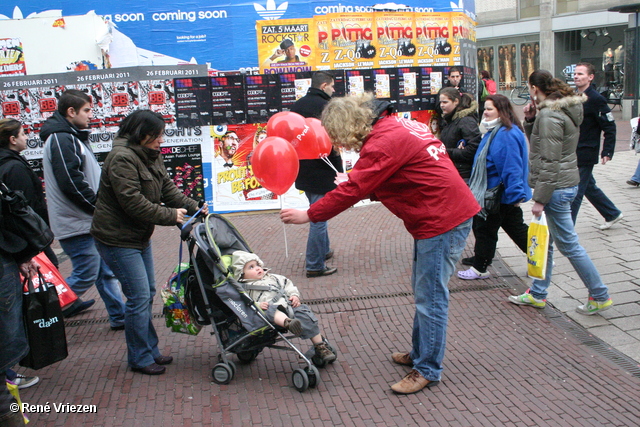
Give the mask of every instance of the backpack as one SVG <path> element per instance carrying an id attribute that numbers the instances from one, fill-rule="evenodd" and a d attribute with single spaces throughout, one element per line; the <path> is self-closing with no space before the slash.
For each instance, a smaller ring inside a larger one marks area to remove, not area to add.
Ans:
<path id="1" fill-rule="evenodd" d="M 487 88 L 486 82 L 483 80 L 481 80 L 482 88 L 480 99 L 483 103 L 486 99 L 486 97 L 490 95 L 490 94 Z"/>
<path id="2" fill-rule="evenodd" d="M 486 79 L 488 80 L 484 80 L 485 86 L 490 94 L 492 94 L 492 95 L 497 93 L 496 82 L 490 79 Z"/>

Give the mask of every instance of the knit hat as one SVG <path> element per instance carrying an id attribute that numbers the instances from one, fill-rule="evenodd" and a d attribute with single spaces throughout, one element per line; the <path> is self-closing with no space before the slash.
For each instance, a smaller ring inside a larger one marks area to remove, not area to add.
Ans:
<path id="1" fill-rule="evenodd" d="M 244 267 L 247 262 L 255 260 L 259 266 L 264 268 L 264 263 L 256 254 L 244 251 L 235 251 L 232 255 L 232 260 L 230 268 L 232 272 L 235 279 L 238 280 L 242 277 Z"/>
<path id="2" fill-rule="evenodd" d="M 291 41 L 292 40 L 287 38 L 282 41 L 280 45 L 280 49 L 285 50 L 289 47 L 294 45 L 295 44 Z"/>

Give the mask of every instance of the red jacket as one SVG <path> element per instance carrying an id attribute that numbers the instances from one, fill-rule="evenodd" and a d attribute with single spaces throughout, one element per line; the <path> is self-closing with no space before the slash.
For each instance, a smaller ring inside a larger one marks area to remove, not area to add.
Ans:
<path id="1" fill-rule="evenodd" d="M 414 239 L 426 239 L 442 234 L 452 229 L 479 212 L 480 207 L 448 156 L 444 145 L 432 135 L 427 126 L 421 123 L 390 116 L 379 120 L 365 140 L 359 158 L 349 176 L 349 180 L 341 184 L 309 208 L 308 215 L 312 222 L 326 221 L 348 208 L 360 200 L 369 197 L 382 202 L 390 211 L 403 220 L 405 226 Z"/>

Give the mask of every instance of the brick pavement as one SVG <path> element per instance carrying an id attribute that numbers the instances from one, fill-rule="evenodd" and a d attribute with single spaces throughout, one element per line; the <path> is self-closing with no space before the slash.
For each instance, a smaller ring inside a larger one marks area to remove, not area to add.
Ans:
<path id="1" fill-rule="evenodd" d="M 408 369 L 389 362 L 390 352 L 409 348 L 413 309 L 409 280 L 412 241 L 399 220 L 378 204 L 351 209 L 329 222 L 338 275 L 312 279 L 304 277 L 304 254 L 307 226 L 286 226 L 289 256 L 285 258 L 283 228 L 275 212 L 230 217 L 252 247 L 274 271 L 292 278 L 319 317 L 322 329 L 339 351 L 338 361 L 321 372 L 322 381 L 317 389 L 299 393 L 291 385 L 291 372 L 299 366 L 294 353 L 265 349 L 251 365 L 239 365 L 234 380 L 226 386 L 213 383 L 209 374 L 217 359 L 217 345 L 208 327 L 195 337 L 168 332 L 159 316 L 155 321 L 163 351 L 176 359 L 163 376 L 151 377 L 133 373 L 126 368 L 126 349 L 123 332 L 110 331 L 102 301 L 90 311 L 68 321 L 69 358 L 39 372 L 41 383 L 20 393 L 28 404 L 62 403 L 98 405 L 96 414 L 31 414 L 34 426 L 254 426 L 308 425 L 319 426 L 422 426 L 429 422 L 454 426 L 630 426 L 640 424 L 640 377 L 624 356 L 608 352 L 596 337 L 588 334 L 560 312 L 550 307 L 540 310 L 507 304 L 507 296 L 523 289 L 524 283 L 500 260 L 496 260 L 492 279 L 476 283 L 452 279 L 448 346 L 442 383 L 436 388 L 405 397 L 392 394 L 388 386 L 401 378 Z M 177 262 L 178 229 L 159 227 L 154 238 L 157 281 L 161 285 Z M 161 313 L 160 297 L 156 297 L 154 312 Z M 66 260 L 61 268 L 67 274 L 71 266 Z M 309 344 L 296 340 L 304 352 Z M 464 255 L 471 253 L 470 241 Z"/>

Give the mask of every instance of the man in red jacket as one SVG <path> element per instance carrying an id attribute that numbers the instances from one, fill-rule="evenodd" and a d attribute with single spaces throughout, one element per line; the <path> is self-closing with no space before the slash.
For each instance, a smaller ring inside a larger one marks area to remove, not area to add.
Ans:
<path id="1" fill-rule="evenodd" d="M 375 101 L 370 93 L 366 95 L 338 98 L 329 102 L 322 115 L 322 122 L 332 140 L 342 147 L 360 152 L 360 158 L 349 175 L 348 179 L 311 206 L 308 211 L 285 209 L 280 214 L 284 223 L 300 224 L 328 220 L 364 198 L 381 201 L 389 210 L 401 219 L 414 240 L 412 283 L 416 308 L 414 320 L 411 352 L 394 352 L 390 358 L 396 363 L 413 367 L 412 371 L 391 388 L 395 393 L 408 394 L 437 385 L 440 381 L 445 350 L 449 295 L 447 284 L 460 257 L 471 226 L 471 218 L 481 209 L 448 156 L 445 146 L 433 136 L 426 125 L 391 115 L 391 105 L 387 102 Z"/>

